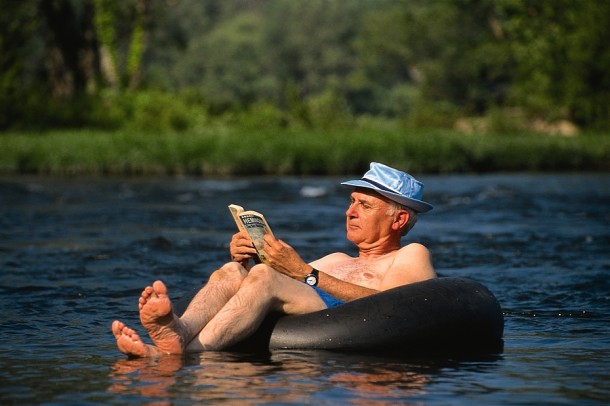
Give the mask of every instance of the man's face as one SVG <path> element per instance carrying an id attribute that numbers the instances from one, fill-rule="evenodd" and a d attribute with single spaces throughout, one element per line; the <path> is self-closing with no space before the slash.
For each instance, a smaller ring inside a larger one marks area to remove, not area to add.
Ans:
<path id="1" fill-rule="evenodd" d="M 373 244 L 383 238 L 390 234 L 393 221 L 393 216 L 387 214 L 391 211 L 391 206 L 385 198 L 373 191 L 366 189 L 356 188 L 351 195 L 351 202 L 346 212 L 346 223 L 347 239 L 357 245 L 366 244 Z"/>

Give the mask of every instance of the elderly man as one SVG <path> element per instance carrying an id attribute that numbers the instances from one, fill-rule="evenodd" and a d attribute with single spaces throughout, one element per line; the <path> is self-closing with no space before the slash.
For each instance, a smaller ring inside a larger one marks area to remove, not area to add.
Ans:
<path id="1" fill-rule="evenodd" d="M 307 264 L 289 244 L 270 235 L 265 236 L 265 255 L 269 263 L 250 266 L 250 260 L 257 254 L 246 232 L 234 234 L 230 246 L 232 261 L 213 272 L 207 283 L 195 296 L 181 317 L 174 314 L 166 287 L 160 280 L 145 288 L 139 300 L 140 319 L 155 345 L 144 344 L 136 332 L 119 321 L 113 323 L 112 328 L 119 349 L 125 354 L 142 357 L 154 355 L 225 349 L 248 337 L 255 332 L 269 313 L 302 314 L 317 311 L 402 285 L 436 277 L 428 251 L 422 244 L 412 243 L 401 247 L 400 240 L 415 224 L 418 213 L 430 211 L 433 207 L 422 200 L 423 184 L 408 174 L 374 161 L 362 178 L 341 183 L 353 188 L 346 214 L 347 239 L 358 247 L 358 256 L 354 257 L 337 251 Z"/>

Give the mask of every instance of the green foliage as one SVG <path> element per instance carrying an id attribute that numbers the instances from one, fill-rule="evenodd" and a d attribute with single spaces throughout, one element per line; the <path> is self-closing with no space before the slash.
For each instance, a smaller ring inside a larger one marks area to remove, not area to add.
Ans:
<path id="1" fill-rule="evenodd" d="M 286 114 L 280 110 L 274 105 L 270 103 L 261 102 L 250 105 L 246 110 L 240 110 L 222 115 L 218 121 L 232 128 L 239 128 L 245 130 L 268 129 L 275 129 L 285 127 L 287 122 Z"/>
<path id="2" fill-rule="evenodd" d="M 28 94 L 31 90 L 30 85 L 32 73 L 32 67 L 28 62 L 28 56 L 30 43 L 29 38 L 34 34 L 36 27 L 35 23 L 36 9 L 32 3 L 24 2 L 3 2 L 0 17 L 0 131 L 16 122 L 23 121 L 24 112 L 27 108 L 27 103 L 23 102 L 22 98 L 28 98 Z"/>
<path id="3" fill-rule="evenodd" d="M 610 122 L 610 79 L 610 50 L 607 45 L 610 34 L 610 3 L 606 1 L 566 0 L 543 1 L 513 0 L 502 2 L 499 10 L 504 21 L 504 28 L 514 60 L 515 72 L 511 95 L 512 102 L 547 116 L 566 116 L 580 124 L 607 129 Z"/>
<path id="4" fill-rule="evenodd" d="M 318 0 L 300 1 L 280 0 L 269 3 L 264 9 L 266 17 L 264 30 L 268 57 L 273 61 L 272 69 L 275 75 L 285 81 L 298 81 L 299 95 L 304 98 L 317 94 L 321 94 L 329 87 L 343 89 L 345 77 L 354 67 L 357 61 L 350 43 L 353 39 L 363 2 L 349 2 Z"/>
<path id="5" fill-rule="evenodd" d="M 112 72 L 115 76 L 118 71 L 118 57 L 116 31 L 116 19 L 115 15 L 117 6 L 115 2 L 108 0 L 94 0 L 95 9 L 94 20 L 94 25 L 96 34 L 101 46 L 101 51 L 107 54 L 107 62 L 109 65 L 106 69 Z M 117 78 L 112 78 L 115 82 Z"/>
<path id="6" fill-rule="evenodd" d="M 129 88 L 132 90 L 136 90 L 139 84 L 142 59 L 144 54 L 146 38 L 147 36 L 145 24 L 147 19 L 146 14 L 148 10 L 147 1 L 141 1 L 136 4 L 135 10 L 135 14 L 131 39 L 127 60 L 127 73 L 129 84 Z"/>
<path id="7" fill-rule="evenodd" d="M 492 127 L 510 133 L 512 124 L 499 113 L 515 108 L 524 112 L 527 121 L 570 120 L 585 129 L 610 130 L 610 59 L 609 36 L 610 2 L 582 0 L 400 0 L 302 1 L 184 0 L 167 2 L 158 0 L 130 0 L 119 2 L 109 0 L 6 2 L 0 22 L 0 128 L 33 128 L 80 127 L 179 132 L 203 132 L 212 129 L 357 129 L 362 117 L 397 118 L 405 128 L 450 128 L 462 117 L 491 117 Z"/>
<path id="8" fill-rule="evenodd" d="M 155 91 L 144 91 L 127 95 L 131 98 L 130 114 L 126 118 L 124 127 L 131 130 L 142 131 L 167 132 L 180 132 L 205 125 L 207 120 L 207 110 L 206 106 L 202 104 L 194 103 L 189 94 L 179 95 L 173 95 L 165 92 Z"/>
<path id="9" fill-rule="evenodd" d="M 260 16 L 254 12 L 240 15 L 223 23 L 218 25 L 203 38 L 195 40 L 189 48 L 191 61 L 197 61 L 191 66 L 193 73 L 186 73 L 190 77 L 199 77 L 199 82 L 197 86 L 206 97 L 213 110 L 218 112 L 244 107 L 258 99 L 265 101 L 276 85 L 273 78 L 266 76 L 266 62 L 261 50 L 262 33 Z"/>
<path id="10" fill-rule="evenodd" d="M 101 132 L 84 130 L 43 133 L 13 133 L 0 135 L 0 173 L 34 173 L 64 175 L 94 174 L 139 175 L 153 174 L 242 175 L 268 174 L 277 175 L 331 175 L 360 172 L 372 161 L 380 161 L 407 169 L 414 173 L 429 173 L 515 171 L 610 170 L 610 137 L 591 134 L 574 137 L 538 136 L 530 134 L 468 135 L 446 130 L 360 130 L 356 131 L 288 130 L 264 129 L 241 131 L 218 128 L 210 131 L 185 133 L 128 131 Z"/>
<path id="11" fill-rule="evenodd" d="M 305 126 L 312 128 L 334 130 L 352 128 L 354 123 L 354 120 L 347 101 L 340 95 L 330 89 L 320 94 L 311 96 L 304 101 L 304 110 L 305 114 L 302 116 Z"/>

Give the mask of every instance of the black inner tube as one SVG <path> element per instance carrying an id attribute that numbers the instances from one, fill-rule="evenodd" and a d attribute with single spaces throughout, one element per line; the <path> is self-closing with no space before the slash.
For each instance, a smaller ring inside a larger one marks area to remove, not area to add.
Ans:
<path id="1" fill-rule="evenodd" d="M 234 346 L 232 350 L 258 351 L 281 349 L 316 349 L 357 352 L 385 353 L 462 352 L 497 353 L 502 351 L 504 320 L 500 305 L 491 292 L 481 284 L 466 278 L 442 277 L 399 287 L 347 303 L 337 307 L 303 315 L 288 315 L 270 314 L 255 334 Z M 174 307 L 180 314 L 194 295 L 189 295 Z"/>

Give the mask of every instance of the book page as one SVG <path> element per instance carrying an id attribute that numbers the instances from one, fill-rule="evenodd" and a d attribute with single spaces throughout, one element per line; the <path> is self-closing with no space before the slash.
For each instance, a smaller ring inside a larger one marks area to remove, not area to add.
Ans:
<path id="1" fill-rule="evenodd" d="M 240 219 L 239 218 L 239 214 L 243 213 L 244 211 L 243 207 L 238 205 L 232 204 L 231 203 L 228 207 L 238 228 L 240 231 L 244 231 L 245 229 Z"/>
<path id="2" fill-rule="evenodd" d="M 257 252 L 257 254 L 261 262 L 267 263 L 264 252 L 264 235 L 267 234 L 273 235 L 273 234 L 266 220 L 262 214 L 255 211 L 244 211 L 242 206 L 231 204 L 229 208 L 234 219 L 239 229 L 247 232 Z"/>

